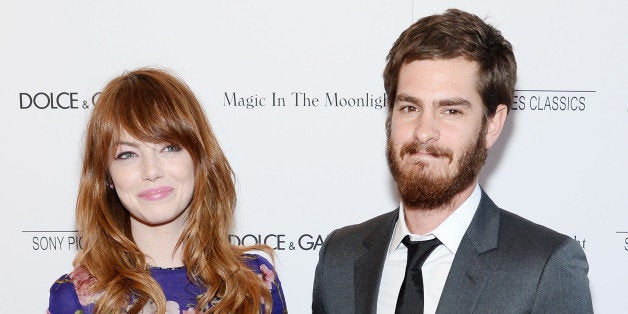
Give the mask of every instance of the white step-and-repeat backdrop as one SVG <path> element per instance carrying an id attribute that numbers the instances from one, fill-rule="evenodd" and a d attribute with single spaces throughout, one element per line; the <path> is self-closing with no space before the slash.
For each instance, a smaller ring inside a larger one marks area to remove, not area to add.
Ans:
<path id="1" fill-rule="evenodd" d="M 628 23 L 625 18 L 628 6 L 626 1 L 368 1 L 362 0 L 340 1 L 47 1 L 5 1 L 0 7 L 1 78 L 0 105 L 0 163 L 1 167 L 0 228 L 1 260 L 0 313 L 40 313 L 46 310 L 49 287 L 60 274 L 71 272 L 71 262 L 81 242 L 75 231 L 74 214 L 84 126 L 95 95 L 111 77 L 142 65 L 165 67 L 180 75 L 198 95 L 236 174 L 239 198 L 237 224 L 232 240 L 240 244 L 267 243 L 276 249 L 278 269 L 291 313 L 310 313 L 311 289 L 318 250 L 324 237 L 335 228 L 364 220 L 397 207 L 398 200 L 384 158 L 385 97 L 381 75 L 388 50 L 399 33 L 420 17 L 455 7 L 476 13 L 501 30 L 514 46 L 519 66 L 518 90 L 506 128 L 497 146 L 491 152 L 480 182 L 500 206 L 578 239 L 588 257 L 594 306 L 598 313 L 626 312 L 625 288 L 628 283 Z"/>

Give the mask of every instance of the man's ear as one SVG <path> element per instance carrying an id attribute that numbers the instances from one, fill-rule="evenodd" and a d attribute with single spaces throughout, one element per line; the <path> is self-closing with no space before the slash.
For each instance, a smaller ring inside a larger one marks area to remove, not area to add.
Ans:
<path id="1" fill-rule="evenodd" d="M 486 140 L 486 148 L 488 149 L 492 147 L 497 140 L 503 128 L 507 115 L 508 110 L 505 104 L 499 104 L 496 109 L 495 113 L 492 117 L 488 117 L 487 121 Z"/>

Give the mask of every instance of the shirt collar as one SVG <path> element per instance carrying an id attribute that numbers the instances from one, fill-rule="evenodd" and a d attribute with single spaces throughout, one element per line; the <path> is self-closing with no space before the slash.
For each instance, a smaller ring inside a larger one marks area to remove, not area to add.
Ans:
<path id="1" fill-rule="evenodd" d="M 472 194 L 444 221 L 433 231 L 423 235 L 410 234 L 405 219 L 403 203 L 400 202 L 398 218 L 389 247 L 388 254 L 390 254 L 400 246 L 402 239 L 409 234 L 413 241 L 421 240 L 428 240 L 437 237 L 450 252 L 455 255 L 461 241 L 479 205 L 481 197 L 481 190 L 478 184 L 476 184 Z"/>

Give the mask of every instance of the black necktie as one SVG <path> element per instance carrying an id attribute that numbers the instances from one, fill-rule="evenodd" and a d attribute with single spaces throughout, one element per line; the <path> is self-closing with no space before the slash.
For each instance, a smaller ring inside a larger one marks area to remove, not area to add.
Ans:
<path id="1" fill-rule="evenodd" d="M 429 255 L 441 242 L 436 238 L 426 241 L 411 241 L 409 235 L 406 235 L 402 242 L 408 249 L 407 261 L 405 277 L 398 296 L 395 313 L 397 314 L 416 313 L 423 313 L 424 309 L 424 294 L 421 267 Z"/>

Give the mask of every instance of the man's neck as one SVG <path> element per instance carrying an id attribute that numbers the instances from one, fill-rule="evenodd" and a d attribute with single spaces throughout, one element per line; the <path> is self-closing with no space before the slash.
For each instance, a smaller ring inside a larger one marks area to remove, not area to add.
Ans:
<path id="1" fill-rule="evenodd" d="M 475 182 L 458 194 L 453 197 L 450 201 L 440 206 L 433 208 L 412 207 L 404 204 L 404 212 L 406 225 L 409 231 L 413 234 L 423 235 L 433 231 L 467 200 L 473 192 L 477 183 Z"/>

